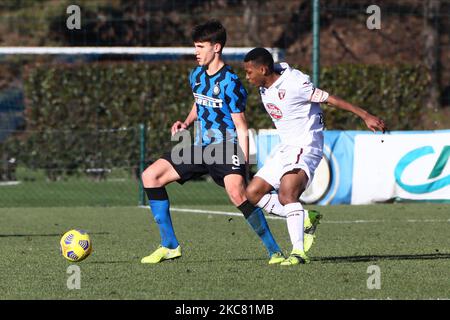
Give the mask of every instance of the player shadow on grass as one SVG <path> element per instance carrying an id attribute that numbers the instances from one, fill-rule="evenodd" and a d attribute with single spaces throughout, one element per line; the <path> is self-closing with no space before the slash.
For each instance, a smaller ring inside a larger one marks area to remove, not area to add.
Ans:
<path id="1" fill-rule="evenodd" d="M 404 255 L 377 255 L 355 256 L 327 257 L 314 257 L 310 260 L 314 261 L 326 263 L 337 263 L 360 262 L 366 262 L 382 260 L 427 260 L 446 259 L 450 259 L 450 254 L 438 253 L 433 254 Z M 224 262 L 250 262 L 261 261 L 266 262 L 267 258 L 237 258 L 233 259 L 218 259 L 196 260 L 190 260 L 176 259 L 169 261 L 164 261 L 164 264 L 181 262 L 183 264 L 213 263 Z M 129 263 L 134 261 L 128 260 L 118 260 L 116 261 L 93 261 L 92 264 L 112 264 Z"/>
<path id="2" fill-rule="evenodd" d="M 112 261 L 89 261 L 90 264 L 131 264 L 135 262 L 131 260 L 114 260 Z"/>
<path id="3" fill-rule="evenodd" d="M 180 259 L 176 259 L 181 261 L 185 264 L 207 263 L 211 263 L 238 262 L 248 262 L 263 261 L 267 262 L 269 258 L 228 258 L 226 259 L 209 259 L 191 260 L 187 260 L 187 259 L 183 261 Z"/>
<path id="4" fill-rule="evenodd" d="M 436 253 L 432 254 L 403 255 L 375 255 L 353 256 L 327 257 L 311 257 L 311 262 L 333 263 L 364 262 L 376 261 L 381 260 L 429 260 L 446 259 L 450 259 L 450 254 L 440 253 Z M 236 258 L 232 259 L 217 259 L 197 260 L 193 260 L 183 261 L 184 264 L 207 263 L 225 262 L 229 262 L 231 261 L 235 262 L 260 261 L 267 261 L 267 258 Z"/>
<path id="5" fill-rule="evenodd" d="M 358 262 L 367 262 L 381 260 L 427 260 L 446 259 L 450 259 L 450 254 L 440 253 L 432 253 L 434 254 L 398 255 L 375 255 L 353 256 L 327 257 L 315 257 L 310 259 L 313 261 L 317 261 L 327 263 L 335 263 Z"/>

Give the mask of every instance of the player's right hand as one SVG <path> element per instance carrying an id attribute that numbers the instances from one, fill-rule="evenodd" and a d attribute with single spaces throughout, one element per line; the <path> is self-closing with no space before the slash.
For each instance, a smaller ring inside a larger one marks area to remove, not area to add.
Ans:
<path id="1" fill-rule="evenodd" d="M 176 121 L 172 126 L 171 128 L 171 132 L 172 136 L 176 134 L 178 132 L 182 130 L 187 129 L 187 125 L 184 123 L 180 121 Z"/>
<path id="2" fill-rule="evenodd" d="M 374 132 L 376 132 L 376 130 L 379 130 L 383 132 L 384 134 L 387 129 L 385 123 L 383 120 L 377 117 L 370 114 L 364 119 L 367 127 Z"/>

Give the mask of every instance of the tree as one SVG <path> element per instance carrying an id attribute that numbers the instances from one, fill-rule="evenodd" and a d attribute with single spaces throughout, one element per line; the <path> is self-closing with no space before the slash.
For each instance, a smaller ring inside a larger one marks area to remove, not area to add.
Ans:
<path id="1" fill-rule="evenodd" d="M 426 0 L 423 4 L 425 25 L 423 30 L 424 50 L 424 63 L 429 72 L 430 84 L 429 96 L 426 102 L 426 108 L 430 111 L 437 111 L 440 106 L 440 54 L 439 39 L 440 19 L 439 15 L 441 7 L 441 0 Z"/>

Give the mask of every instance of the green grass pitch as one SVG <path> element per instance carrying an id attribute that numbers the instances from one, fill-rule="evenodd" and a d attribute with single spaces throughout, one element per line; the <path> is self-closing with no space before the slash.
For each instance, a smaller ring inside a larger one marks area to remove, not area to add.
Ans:
<path id="1" fill-rule="evenodd" d="M 318 209 L 325 217 L 318 229 L 316 242 L 310 252 L 311 264 L 292 267 L 269 266 L 267 255 L 261 243 L 242 217 L 217 214 L 173 211 L 172 215 L 175 229 L 183 250 L 182 258 L 155 265 L 141 265 L 140 259 L 155 249 L 159 242 L 159 233 L 148 209 L 132 205 L 105 207 L 56 206 L 40 207 L 29 206 L 0 208 L 0 244 L 2 256 L 0 260 L 0 299 L 249 299 L 253 300 L 344 299 L 450 299 L 450 204 L 385 204 L 385 205 L 308 207 Z M 93 254 L 78 265 L 81 271 L 81 289 L 69 290 L 67 286 L 69 262 L 59 255 L 59 241 L 62 234 L 73 227 L 89 230 L 93 244 Z M 269 219 L 269 224 L 280 245 L 286 253 L 291 249 L 285 221 L 280 219 Z M 212 205 L 187 203 L 179 205 L 174 200 L 171 207 L 196 210 L 236 212 L 232 205 Z M 380 268 L 381 289 L 368 289 L 367 282 L 371 274 L 367 270 L 373 264 Z M 188 194 L 190 187 L 182 189 Z M 196 198 L 194 193 L 186 198 Z"/>

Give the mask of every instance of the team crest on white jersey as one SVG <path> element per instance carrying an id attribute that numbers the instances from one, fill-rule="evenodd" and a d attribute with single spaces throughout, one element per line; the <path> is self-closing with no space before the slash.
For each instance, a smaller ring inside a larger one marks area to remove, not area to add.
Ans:
<path id="1" fill-rule="evenodd" d="M 286 92 L 286 90 L 284 89 L 279 89 L 278 91 L 278 95 L 281 101 L 285 96 Z"/>
<path id="2" fill-rule="evenodd" d="M 269 103 L 266 104 L 266 109 L 267 111 L 273 119 L 278 120 L 280 120 L 283 116 L 282 112 L 276 105 Z"/>

